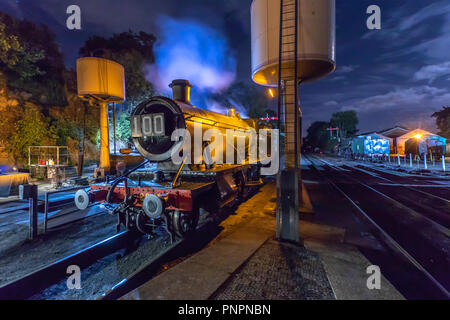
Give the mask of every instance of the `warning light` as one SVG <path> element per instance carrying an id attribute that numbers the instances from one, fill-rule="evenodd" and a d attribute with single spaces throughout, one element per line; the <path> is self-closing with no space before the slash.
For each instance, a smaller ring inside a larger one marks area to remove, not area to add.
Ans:
<path id="1" fill-rule="evenodd" d="M 262 117 L 264 118 L 260 118 L 260 120 L 267 121 L 274 120 L 278 120 L 278 117 Z"/>

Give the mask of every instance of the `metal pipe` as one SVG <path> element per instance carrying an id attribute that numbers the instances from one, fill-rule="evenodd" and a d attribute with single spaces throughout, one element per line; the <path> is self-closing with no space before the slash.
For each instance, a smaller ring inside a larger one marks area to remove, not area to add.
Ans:
<path id="1" fill-rule="evenodd" d="M 48 202 L 49 196 L 49 192 L 46 192 L 45 195 L 44 212 L 44 228 L 43 233 L 45 234 L 47 232 L 48 218 L 48 212 L 49 206 Z"/>
<path id="2" fill-rule="evenodd" d="M 109 140 L 108 125 L 107 102 L 100 102 L 100 159 L 100 163 L 99 167 L 105 171 L 105 175 L 109 173 L 110 169 L 110 163 Z"/>
<path id="3" fill-rule="evenodd" d="M 181 172 L 182 168 L 184 167 L 185 161 L 187 157 L 186 156 L 183 160 L 183 161 L 180 166 L 174 179 L 171 185 L 172 188 L 174 188 Z"/>
<path id="4" fill-rule="evenodd" d="M 116 153 L 116 105 L 114 102 L 113 107 L 113 127 L 114 149 L 114 156 Z"/>

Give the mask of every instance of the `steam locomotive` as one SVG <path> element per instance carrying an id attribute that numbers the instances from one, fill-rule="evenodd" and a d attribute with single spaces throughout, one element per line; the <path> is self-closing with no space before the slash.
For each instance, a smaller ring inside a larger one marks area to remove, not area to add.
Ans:
<path id="1" fill-rule="evenodd" d="M 138 231 L 144 234 L 152 234 L 157 226 L 163 226 L 171 236 L 183 238 L 195 232 L 201 212 L 206 211 L 213 214 L 236 199 L 243 199 L 249 188 L 262 185 L 261 172 L 261 159 L 252 160 L 249 156 L 249 139 L 245 134 L 249 129 L 260 130 L 258 124 L 253 119 L 242 119 L 235 111 L 225 115 L 197 108 L 190 103 L 190 83 L 186 80 L 174 80 L 170 85 L 173 92 L 173 99 L 160 96 L 153 97 L 139 104 L 133 112 L 131 118 L 132 139 L 136 148 L 146 161 L 112 181 L 91 185 L 89 191 L 79 190 L 75 196 L 75 204 L 81 210 L 86 209 L 91 202 L 103 202 L 117 218 L 117 231 L 123 226 L 128 230 Z M 206 157 L 211 157 L 208 141 L 195 144 L 195 136 L 202 135 L 209 129 L 219 130 L 225 138 L 229 129 L 234 131 L 233 137 L 228 137 L 223 145 L 222 154 L 232 154 L 235 159 L 241 157 L 239 164 L 225 164 L 221 161 L 206 161 Z M 244 153 L 237 153 L 239 139 L 244 142 Z M 177 130 L 182 130 L 179 139 L 173 139 L 172 134 Z M 174 155 L 180 158 L 179 162 L 173 161 Z M 186 161 L 191 154 L 191 161 Z"/>

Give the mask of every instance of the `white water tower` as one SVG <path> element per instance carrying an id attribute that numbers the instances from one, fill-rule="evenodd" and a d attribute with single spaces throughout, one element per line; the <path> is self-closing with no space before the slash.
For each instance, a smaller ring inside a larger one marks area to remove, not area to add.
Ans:
<path id="1" fill-rule="evenodd" d="M 100 161 L 99 168 L 105 173 L 109 173 L 110 169 L 110 160 L 109 139 L 107 107 L 108 103 L 120 103 L 125 101 L 125 74 L 123 66 L 113 61 L 106 59 L 94 57 L 85 57 L 77 59 L 76 63 L 77 69 L 77 83 L 78 95 L 83 99 L 92 100 L 99 104 L 100 108 Z"/>
<path id="2" fill-rule="evenodd" d="M 313 81 L 321 78 L 333 72 L 336 66 L 335 47 L 335 0 L 253 0 L 251 8 L 252 62 L 252 78 L 255 83 L 269 87 L 278 87 L 278 118 L 284 128 L 284 166 L 277 177 L 277 238 L 284 240 L 298 242 L 298 207 L 301 194 L 301 185 L 299 167 L 300 161 L 301 113 L 298 94 L 298 87 L 300 83 Z"/>

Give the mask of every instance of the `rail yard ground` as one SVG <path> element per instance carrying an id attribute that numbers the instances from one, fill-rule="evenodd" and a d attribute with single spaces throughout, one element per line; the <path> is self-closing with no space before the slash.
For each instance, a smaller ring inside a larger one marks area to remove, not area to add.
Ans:
<path id="1" fill-rule="evenodd" d="M 250 194 L 244 203 L 222 210 L 214 222 L 211 216 L 202 216 L 196 237 L 188 241 L 171 243 L 164 230 L 159 230 L 154 238 L 132 238 L 125 244 L 105 252 L 103 256 L 90 256 L 94 260 L 82 265 L 81 289 L 67 289 L 66 265 L 47 287 L 29 292 L 27 299 L 99 299 L 103 298 L 142 299 L 269 299 L 446 299 L 449 288 L 448 277 L 449 263 L 450 177 L 444 173 L 428 171 L 406 172 L 393 166 L 345 160 L 328 156 L 306 155 L 302 160 L 302 169 L 304 204 L 300 211 L 300 245 L 275 241 L 275 219 L 276 197 L 274 179 L 267 179 L 264 186 Z M 27 212 L 22 209 L 1 214 L 0 257 L 0 292 L 9 284 L 59 261 L 83 250 L 116 234 L 116 219 L 106 213 L 100 205 L 93 205 L 84 219 L 52 228 L 49 233 L 31 242 L 27 240 Z M 381 272 L 380 286 L 371 289 L 367 286 L 372 266 L 377 266 Z"/>

